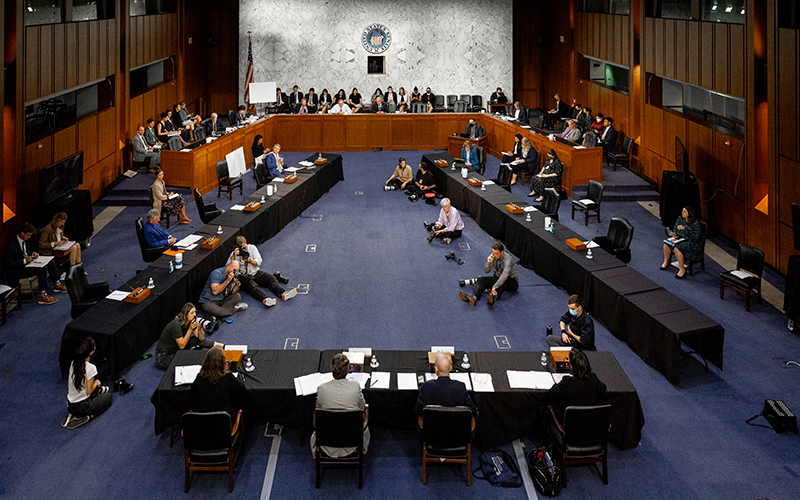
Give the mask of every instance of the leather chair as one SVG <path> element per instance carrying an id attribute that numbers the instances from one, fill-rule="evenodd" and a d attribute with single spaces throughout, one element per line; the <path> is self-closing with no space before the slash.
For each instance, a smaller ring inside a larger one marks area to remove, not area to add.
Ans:
<path id="1" fill-rule="evenodd" d="M 458 100 L 460 100 L 466 102 L 468 105 L 468 109 L 471 103 L 472 97 L 472 96 L 468 94 L 462 94 L 458 96 Z"/>
<path id="2" fill-rule="evenodd" d="M 630 263 L 631 257 L 630 246 L 635 228 L 624 218 L 612 217 L 608 229 L 607 236 L 601 236 L 593 238 L 593 241 L 598 244 L 601 248 L 613 255 L 624 263 Z"/>
<path id="3" fill-rule="evenodd" d="M 511 192 L 511 188 L 510 184 L 513 173 L 512 167 L 508 164 L 501 164 L 498 171 L 498 177 L 495 179 L 493 179 L 496 185 L 506 190 L 510 193 Z"/>
<path id="4" fill-rule="evenodd" d="M 458 100 L 456 101 L 455 101 L 451 111 L 457 113 L 464 113 L 468 112 L 468 103 L 464 101 Z"/>
<path id="5" fill-rule="evenodd" d="M 701 256 L 699 261 L 692 261 L 687 258 L 685 261 L 685 266 L 690 276 L 693 276 L 694 264 L 699 263 L 702 270 L 705 271 L 705 263 L 704 259 L 705 255 L 705 247 L 707 239 L 708 229 L 708 224 L 704 221 L 696 221 L 701 225 L 700 228 Z M 677 262 L 674 263 L 677 265 Z"/>
<path id="6" fill-rule="evenodd" d="M 194 139 L 195 141 L 199 141 L 203 140 L 207 137 L 207 133 L 205 127 L 203 126 L 197 126 L 194 130 Z"/>
<path id="7" fill-rule="evenodd" d="M 473 145 L 473 147 L 476 151 L 478 157 L 479 163 L 478 173 L 483 176 L 485 172 L 486 158 L 486 152 L 484 147 L 482 146 Z"/>
<path id="8" fill-rule="evenodd" d="M 537 210 L 541 211 L 543 215 L 548 216 L 557 221 L 559 221 L 559 217 L 558 213 L 560 208 L 561 198 L 559 192 L 553 188 L 546 188 L 543 194 L 543 200 L 541 205 L 535 205 Z"/>
<path id="9" fill-rule="evenodd" d="M 537 174 L 541 170 L 540 161 L 540 155 L 538 151 L 531 145 L 532 149 L 531 155 L 533 161 L 528 166 L 528 171 L 523 170 L 519 172 L 518 177 L 520 181 L 522 186 L 524 186 L 526 178 L 531 178 Z"/>
<path id="10" fill-rule="evenodd" d="M 562 424 L 551 405 L 550 409 L 554 424 L 550 426 L 548 430 L 553 440 L 557 460 L 561 468 L 562 488 L 567 486 L 567 475 L 566 470 L 568 466 L 600 462 L 602 466 L 602 479 L 604 484 L 608 485 L 607 460 L 607 446 L 611 409 L 610 404 L 600 406 L 570 406 L 566 408 Z"/>
<path id="11" fill-rule="evenodd" d="M 269 171 L 264 163 L 258 163 L 254 168 L 254 178 L 256 182 L 256 189 L 260 189 L 267 184 L 274 178 L 269 175 Z"/>
<path id="12" fill-rule="evenodd" d="M 162 219 L 166 220 L 166 228 L 169 229 L 170 225 L 170 217 L 168 213 L 169 212 L 164 211 L 163 207 L 163 203 L 162 205 L 161 216 Z M 153 208 L 154 202 L 154 198 L 152 190 L 152 185 L 148 190 L 149 197 L 150 203 L 150 207 Z"/>
<path id="13" fill-rule="evenodd" d="M 447 95 L 447 111 L 450 112 L 454 112 L 454 106 L 457 100 L 458 100 L 458 96 L 456 95 Z"/>
<path id="14" fill-rule="evenodd" d="M 433 104 L 433 112 L 446 112 L 445 99 L 445 95 L 434 95 Z"/>
<path id="15" fill-rule="evenodd" d="M 363 437 L 365 418 L 365 412 L 360 410 L 325 410 L 316 408 L 314 418 L 314 424 L 316 436 L 314 452 L 316 471 L 316 489 L 320 488 L 321 472 L 321 466 L 357 467 L 359 474 L 359 489 L 363 488 Z M 353 447 L 357 449 L 353 454 L 339 458 L 329 456 L 320 448 L 324 446 L 343 448 Z"/>
<path id="16" fill-rule="evenodd" d="M 143 219 L 140 217 L 135 220 L 135 226 L 143 261 L 147 263 L 153 262 L 161 256 L 164 251 L 164 247 L 150 248 L 146 241 L 143 232 Z"/>
<path id="17" fill-rule="evenodd" d="M 483 100 L 482 96 L 478 95 L 471 95 L 471 102 L 470 111 L 474 112 L 487 111 L 483 105 Z"/>
<path id="18" fill-rule="evenodd" d="M 183 143 L 180 136 L 173 136 L 168 140 L 166 144 L 163 145 L 162 149 L 168 150 L 177 151 L 183 148 Z"/>
<path id="19" fill-rule="evenodd" d="M 745 306 L 748 313 L 750 309 L 750 296 L 752 292 L 759 298 L 759 303 L 763 303 L 761 290 L 761 286 L 765 254 L 761 250 L 746 244 L 742 244 L 739 248 L 737 259 L 736 271 L 725 271 L 720 274 L 720 298 L 724 301 L 724 291 L 725 287 L 729 287 L 745 295 Z M 744 277 L 733 274 L 737 271 L 744 271 L 746 275 Z"/>
<path id="20" fill-rule="evenodd" d="M 623 143 L 622 152 L 606 152 L 604 156 L 611 161 L 613 161 L 613 169 L 616 170 L 617 162 L 622 163 L 626 165 L 629 165 L 631 147 L 633 142 L 631 138 L 627 136 L 623 138 Z"/>
<path id="21" fill-rule="evenodd" d="M 427 483 L 427 463 L 458 463 L 467 465 L 467 486 L 471 486 L 471 434 L 475 426 L 475 420 L 470 409 L 464 406 L 450 407 L 428 405 L 423 408 L 423 415 L 417 419 L 422 430 L 423 484 Z"/>
<path id="22" fill-rule="evenodd" d="M 72 319 L 75 319 L 98 302 L 109 295 L 110 291 L 108 282 L 95 283 L 89 284 L 86 277 L 82 263 L 78 263 L 69 267 L 67 271 L 66 282 L 66 287 L 72 304 L 71 313 Z"/>
<path id="23" fill-rule="evenodd" d="M 243 193 L 243 182 L 241 177 L 231 178 L 229 175 L 228 165 L 227 160 L 223 160 L 216 163 L 216 171 L 218 182 L 218 198 L 220 197 L 222 192 L 225 191 L 229 194 L 229 200 L 232 200 L 232 191 L 238 186 L 241 196 Z"/>
<path id="24" fill-rule="evenodd" d="M 234 128 L 237 124 L 237 122 L 235 117 L 236 113 L 232 110 L 228 110 L 227 114 L 229 126 Z"/>
<path id="25" fill-rule="evenodd" d="M 411 104 L 411 112 L 414 113 L 425 113 L 426 111 L 426 106 L 424 103 L 418 102 L 414 102 L 412 103 Z"/>
<path id="26" fill-rule="evenodd" d="M 228 471 L 228 493 L 232 492 L 233 484 L 233 471 L 243 444 L 243 430 L 242 413 L 239 409 L 235 421 L 231 422 L 231 416 L 225 411 L 202 413 L 188 412 L 183 415 L 181 421 L 185 453 L 185 494 L 190 490 L 190 471 Z"/>
<path id="27" fill-rule="evenodd" d="M 590 215 L 590 212 L 596 212 L 597 221 L 600 222 L 600 209 L 602 198 L 603 188 L 603 184 L 594 180 L 590 180 L 588 186 L 586 198 L 579 200 L 572 200 L 572 206 L 571 217 L 573 221 L 576 209 L 577 210 L 585 214 L 585 226 L 588 226 L 588 219 Z"/>
<path id="28" fill-rule="evenodd" d="M 209 224 L 224 211 L 218 209 L 214 203 L 210 204 L 205 204 L 201 194 L 198 189 L 194 188 L 194 198 L 201 220 L 205 224 Z"/>

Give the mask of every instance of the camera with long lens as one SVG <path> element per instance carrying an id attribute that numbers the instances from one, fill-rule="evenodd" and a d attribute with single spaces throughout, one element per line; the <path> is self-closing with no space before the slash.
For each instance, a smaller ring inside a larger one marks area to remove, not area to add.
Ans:
<path id="1" fill-rule="evenodd" d="M 432 232 L 431 232 L 427 239 L 427 242 L 430 243 L 431 243 L 434 238 L 436 237 L 436 233 Z"/>
<path id="2" fill-rule="evenodd" d="M 246 246 L 242 246 L 238 248 L 239 252 L 238 255 L 242 260 L 246 261 L 250 259 L 250 255 L 248 251 Z"/>
<path id="3" fill-rule="evenodd" d="M 385 191 L 392 191 L 397 189 L 398 188 L 394 185 L 385 185 L 384 188 Z"/>
<path id="4" fill-rule="evenodd" d="M 470 286 L 474 286 L 477 282 L 477 278 L 472 278 L 474 279 L 463 279 L 459 280 L 459 286 L 461 287 Z"/>

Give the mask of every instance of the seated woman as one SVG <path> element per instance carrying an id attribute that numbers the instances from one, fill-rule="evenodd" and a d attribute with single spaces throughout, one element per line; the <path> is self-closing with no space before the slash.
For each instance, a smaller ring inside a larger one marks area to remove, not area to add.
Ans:
<path id="1" fill-rule="evenodd" d="M 480 164 L 477 152 L 470 141 L 464 141 L 462 148 L 462 153 L 461 158 L 464 162 L 467 167 L 474 168 L 477 172 L 480 168 Z"/>
<path id="2" fill-rule="evenodd" d="M 164 181 L 164 174 L 161 168 L 156 168 L 155 175 L 155 180 L 150 188 L 153 198 L 153 209 L 159 210 L 159 213 L 165 212 L 170 216 L 178 216 L 178 222 L 185 225 L 189 224 L 193 221 L 187 217 L 185 210 L 185 202 L 180 195 L 174 196 L 174 192 L 167 192 Z"/>
<path id="3" fill-rule="evenodd" d="M 606 387 L 593 372 L 589 361 L 585 353 L 577 349 L 572 349 L 570 353 L 570 376 L 563 377 L 560 382 L 552 387 L 547 394 L 546 402 L 553 405 L 555 414 L 561 423 L 563 421 L 565 409 L 569 406 L 592 406 L 598 404 L 607 391 Z"/>
<path id="4" fill-rule="evenodd" d="M 62 421 L 62 427 L 73 429 L 85 424 L 106 411 L 112 404 L 112 396 L 109 392 L 109 387 L 101 385 L 100 381 L 96 379 L 98 372 L 94 364 L 90 363 L 91 357 L 95 351 L 96 345 L 92 337 L 87 337 L 81 343 L 77 350 L 70 366 L 68 378 L 68 410 Z"/>
<path id="5" fill-rule="evenodd" d="M 386 182 L 386 186 L 394 186 L 395 189 L 405 190 L 414 180 L 411 167 L 407 165 L 405 158 L 400 157 L 398 165 L 393 173 Z"/>
<path id="6" fill-rule="evenodd" d="M 263 143 L 263 139 L 262 135 L 258 134 L 254 138 L 253 143 L 251 147 L 252 156 L 253 156 L 254 163 L 258 163 L 257 158 L 263 157 L 265 150 Z"/>
<path id="7" fill-rule="evenodd" d="M 347 103 L 348 99 L 348 97 L 344 89 L 339 89 L 339 90 L 335 95 L 332 101 L 334 105 L 341 99 L 346 103 Z"/>
<path id="8" fill-rule="evenodd" d="M 166 144 L 170 137 L 169 134 L 169 130 L 166 124 L 167 113 L 163 111 L 160 115 L 160 119 L 156 126 L 156 133 L 158 141 L 164 144 Z"/>
<path id="9" fill-rule="evenodd" d="M 602 134 L 604 127 L 604 115 L 601 113 L 597 113 L 595 120 L 591 124 L 588 129 L 583 135 L 584 140 L 583 145 L 587 147 L 592 147 L 596 146 L 596 139 Z"/>
<path id="10" fill-rule="evenodd" d="M 237 110 L 237 112 L 234 119 L 235 123 L 230 125 L 233 126 L 240 125 L 247 121 L 246 113 L 246 109 L 247 109 L 245 105 L 240 105 Z"/>
<path id="11" fill-rule="evenodd" d="M 410 103 L 418 102 L 422 102 L 422 96 L 418 89 L 419 88 L 415 86 L 409 100 Z"/>
<path id="12" fill-rule="evenodd" d="M 521 157 L 521 150 L 522 146 L 521 143 L 523 136 L 517 132 L 514 137 L 514 144 L 512 149 L 507 152 L 503 152 L 501 163 L 510 163 L 517 160 Z"/>
<path id="13" fill-rule="evenodd" d="M 405 90 L 402 86 L 398 91 L 398 100 L 396 113 L 406 113 L 408 105 L 408 98 Z"/>
<path id="14" fill-rule="evenodd" d="M 69 243 L 69 240 L 63 232 L 68 215 L 64 212 L 57 212 L 50 221 L 43 229 L 39 240 L 38 253 L 42 255 L 60 257 L 65 254 L 69 255 L 69 264 L 73 265 L 81 262 L 81 245 L 75 242 L 65 251 L 59 251 L 54 248 L 59 245 Z"/>
<path id="15" fill-rule="evenodd" d="M 219 326 L 215 323 L 200 319 L 196 317 L 196 307 L 191 303 L 186 303 L 178 314 L 163 330 L 157 342 L 155 355 L 156 365 L 159 369 L 166 370 L 179 349 L 190 349 L 209 348 L 223 345 L 205 338 L 205 332 L 201 322 L 213 330 Z"/>
<path id="16" fill-rule="evenodd" d="M 371 97 L 371 101 L 370 105 L 375 103 L 378 97 L 384 98 L 383 97 L 383 93 L 381 89 L 380 88 L 376 88 L 375 92 L 373 93 Z"/>
<path id="17" fill-rule="evenodd" d="M 361 110 L 362 106 L 361 101 L 362 103 L 362 97 L 358 92 L 357 88 L 354 87 L 350 96 L 349 97 L 348 103 L 350 106 L 353 113 L 357 113 Z"/>
<path id="18" fill-rule="evenodd" d="M 564 166 L 554 150 L 550 149 L 548 152 L 548 157 L 543 166 L 542 171 L 531 179 L 531 192 L 527 195 L 530 197 L 538 195 L 537 202 L 543 201 L 543 194 L 545 189 L 560 185 L 563 172 Z"/>
<path id="19" fill-rule="evenodd" d="M 181 140 L 183 147 L 189 144 L 184 137 L 184 132 L 181 132 L 181 129 L 175 126 L 175 122 L 172 121 L 173 114 L 172 110 L 165 110 L 165 129 L 169 134 L 167 140 L 172 137 L 175 132 L 178 132 L 178 136 Z"/>
<path id="20" fill-rule="evenodd" d="M 171 119 L 176 130 L 180 130 L 182 139 L 188 143 L 194 142 L 194 123 L 189 120 L 186 125 L 183 124 L 183 120 L 180 113 L 181 108 L 180 104 L 175 104 L 172 113 Z"/>
<path id="21" fill-rule="evenodd" d="M 333 106 L 333 102 L 332 98 L 327 89 L 323 89 L 321 94 L 319 97 L 319 113 L 323 114 L 327 114 L 328 110 Z"/>
<path id="22" fill-rule="evenodd" d="M 512 178 L 510 184 L 515 185 L 516 183 L 517 175 L 522 172 L 527 172 L 535 176 L 538 172 L 539 152 L 533 147 L 529 138 L 525 137 L 521 141 L 521 154 L 519 158 L 512 163 Z"/>
<path id="23" fill-rule="evenodd" d="M 232 374 L 226 364 L 225 356 L 222 347 L 216 346 L 208 350 L 200 371 L 191 386 L 192 406 L 192 411 L 203 412 L 225 411 L 230 415 L 233 422 L 239 410 L 246 402 L 247 395 L 243 383 Z"/>
<path id="24" fill-rule="evenodd" d="M 674 227 L 671 231 L 672 240 L 680 240 L 676 242 L 665 240 L 663 245 L 664 259 L 660 270 L 669 270 L 672 254 L 674 254 L 678 263 L 679 271 L 674 277 L 678 279 L 683 279 L 686 273 L 685 264 L 687 259 L 692 262 L 697 262 L 701 260 L 703 251 L 703 247 L 701 239 L 701 224 L 695 218 L 693 207 L 685 206 L 675 223 Z"/>

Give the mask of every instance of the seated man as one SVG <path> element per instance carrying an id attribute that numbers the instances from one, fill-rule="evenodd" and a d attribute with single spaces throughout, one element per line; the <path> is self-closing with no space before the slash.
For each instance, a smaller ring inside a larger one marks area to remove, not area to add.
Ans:
<path id="1" fill-rule="evenodd" d="M 30 239 L 35 232 L 34 226 L 26 221 L 17 236 L 12 238 L 7 247 L 3 257 L 3 269 L 9 282 L 12 287 L 18 284 L 20 279 L 38 275 L 38 286 L 39 290 L 38 303 L 46 305 L 57 303 L 57 299 L 47 294 L 47 274 L 49 273 L 54 284 L 53 291 L 58 292 L 67 292 L 66 287 L 60 283 L 57 267 L 55 261 L 51 259 L 45 267 L 30 267 L 29 264 L 39 257 L 38 253 L 31 251 Z"/>
<path id="2" fill-rule="evenodd" d="M 408 185 L 408 187 L 405 191 L 405 194 L 409 195 L 411 201 L 415 201 L 418 196 L 428 192 L 432 192 L 436 188 L 435 179 L 432 173 L 426 170 L 424 163 L 420 162 L 414 183 Z"/>
<path id="3" fill-rule="evenodd" d="M 225 128 L 219 120 L 217 113 L 211 113 L 211 119 L 206 124 L 206 131 L 209 136 L 217 133 L 221 133 L 225 131 Z"/>
<path id="4" fill-rule="evenodd" d="M 279 177 L 283 171 L 284 159 L 279 154 L 281 147 L 280 143 L 273 146 L 272 152 L 266 155 L 265 164 L 269 171 L 271 177 Z"/>
<path id="5" fill-rule="evenodd" d="M 293 113 L 296 114 L 310 114 L 311 112 L 310 108 L 307 104 L 307 102 L 306 98 L 302 98 L 300 102 L 296 105 L 295 105 Z"/>
<path id="6" fill-rule="evenodd" d="M 546 124 L 547 128 L 553 128 L 564 117 L 568 116 L 569 110 L 568 106 L 561 100 L 561 96 L 558 93 L 554 95 L 554 99 L 556 103 L 553 109 L 549 110 L 547 115 Z"/>
<path id="7" fill-rule="evenodd" d="M 297 289 L 284 290 L 278 282 L 288 283 L 288 279 L 282 277 L 279 272 L 270 275 L 260 270 L 262 259 L 258 248 L 254 245 L 249 245 L 245 237 L 240 235 L 235 238 L 236 247 L 229 257 L 229 262 L 238 262 L 240 271 L 237 276 L 240 281 L 242 290 L 269 307 L 278 304 L 276 299 L 267 297 L 262 287 L 267 287 L 271 292 L 285 301 L 297 295 Z"/>
<path id="8" fill-rule="evenodd" d="M 155 170 L 160 163 L 160 152 L 156 151 L 151 147 L 147 145 L 144 135 L 145 130 L 143 126 L 139 125 L 137 128 L 137 133 L 131 141 L 131 147 L 133 151 L 133 161 L 138 162 L 148 162 L 148 170 Z"/>
<path id="9" fill-rule="evenodd" d="M 328 114 L 336 114 L 345 115 L 352 114 L 352 111 L 349 106 L 345 104 L 344 100 L 340 98 L 336 104 L 329 109 Z"/>
<path id="10" fill-rule="evenodd" d="M 248 305 L 242 302 L 239 290 L 242 284 L 234 277 L 239 268 L 239 264 L 235 261 L 229 261 L 226 267 L 216 269 L 210 273 L 198 301 L 210 320 L 215 321 L 219 318 L 227 317 L 247 309 Z"/>
<path id="11" fill-rule="evenodd" d="M 485 129 L 478 124 L 474 118 L 470 118 L 469 123 L 464 133 L 459 135 L 465 138 L 474 139 L 478 139 L 482 138 L 485 134 Z"/>
<path id="12" fill-rule="evenodd" d="M 371 110 L 374 113 L 381 114 L 385 114 L 387 109 L 386 105 L 383 101 L 381 96 L 377 96 L 375 101 L 372 105 Z"/>
<path id="13" fill-rule="evenodd" d="M 491 309 L 497 299 L 498 300 L 506 290 L 511 291 L 517 291 L 519 284 L 518 272 L 511 256 L 505 253 L 503 244 L 497 240 L 492 246 L 492 254 L 487 258 L 487 262 L 484 268 L 485 273 L 493 272 L 493 276 L 483 276 L 473 280 L 465 280 L 474 286 L 473 295 L 468 295 L 460 291 L 460 298 L 466 302 L 473 306 L 480 300 L 482 292 L 491 287 L 491 291 L 487 297 L 487 306 Z"/>
<path id="14" fill-rule="evenodd" d="M 312 114 L 316 114 L 318 106 L 319 101 L 317 96 L 313 87 L 310 88 L 308 93 L 305 97 L 306 104 L 307 106 L 308 112 Z"/>
<path id="15" fill-rule="evenodd" d="M 346 379 L 349 367 L 349 361 L 346 355 L 340 353 L 333 356 L 331 363 L 333 379 L 320 385 L 317 390 L 316 408 L 326 410 L 364 410 L 366 406 L 358 381 Z M 330 457 L 338 458 L 345 457 L 356 452 L 356 448 L 336 448 L 324 446 L 320 450 Z M 367 453 L 370 437 L 370 432 L 367 426 L 368 415 L 365 411 L 363 426 L 363 454 Z M 312 453 L 315 457 L 316 447 L 316 434 L 312 433 L 310 442 Z"/>
<path id="16" fill-rule="evenodd" d="M 490 97 L 490 103 L 508 103 L 508 98 L 504 93 L 501 87 L 498 87 L 495 92 L 492 93 Z"/>
<path id="17" fill-rule="evenodd" d="M 288 96 L 282 92 L 280 88 L 276 88 L 276 97 L 275 104 L 278 109 L 278 113 L 288 113 L 290 110 Z"/>
<path id="18" fill-rule="evenodd" d="M 435 366 L 435 372 L 438 378 L 427 381 L 419 387 L 418 399 L 415 408 L 416 414 L 421 416 L 426 405 L 435 405 L 447 407 L 464 406 L 471 408 L 473 415 L 477 417 L 478 410 L 468 394 L 465 384 L 459 381 L 453 380 L 449 377 L 452 367 L 450 355 L 446 353 L 440 353 L 436 355 Z"/>
<path id="19" fill-rule="evenodd" d="M 299 87 L 297 85 L 293 85 L 293 90 L 289 97 L 289 103 L 292 110 L 300 103 L 304 96 L 302 92 L 299 91 Z"/>
<path id="20" fill-rule="evenodd" d="M 562 135 L 564 139 L 575 142 L 579 142 L 581 138 L 581 132 L 579 128 L 577 128 L 577 121 L 574 119 L 570 119 L 568 123 L 568 127 Z"/>
<path id="21" fill-rule="evenodd" d="M 432 232 L 429 238 L 429 243 L 435 237 L 440 239 L 445 244 L 449 244 L 452 240 L 461 237 L 464 226 L 462 219 L 458 211 L 452 207 L 449 197 L 441 199 L 441 208 L 438 220 L 435 224 L 430 225 L 426 222 L 424 226 Z"/>
<path id="22" fill-rule="evenodd" d="M 160 211 L 156 209 L 150 209 L 147 214 L 147 222 L 143 226 L 144 237 L 147 243 L 150 248 L 164 248 L 165 250 L 176 242 L 176 239 L 164 230 L 160 225 Z"/>
<path id="23" fill-rule="evenodd" d="M 567 346 L 579 349 L 594 351 L 596 350 L 594 341 L 595 337 L 594 326 L 593 320 L 589 314 L 583 310 L 580 297 L 577 295 L 571 295 L 568 300 L 569 311 L 561 317 L 559 325 L 561 331 L 561 335 L 548 335 L 546 339 L 549 346 Z"/>
<path id="24" fill-rule="evenodd" d="M 145 141 L 148 147 L 159 146 L 163 145 L 158 140 L 155 127 L 155 121 L 152 117 L 147 120 L 147 125 L 145 129 L 144 135 Z"/>
<path id="25" fill-rule="evenodd" d="M 617 132 L 613 126 L 613 118 L 609 117 L 604 117 L 604 128 L 598 139 L 598 145 L 602 146 L 604 152 L 614 152 L 617 148 Z"/>
<path id="26" fill-rule="evenodd" d="M 157 342 L 155 357 L 157 368 L 164 370 L 168 368 L 178 350 L 187 349 L 208 349 L 215 346 L 224 346 L 222 344 L 206 339 L 204 327 L 209 329 L 209 335 L 218 324 L 197 317 L 195 306 L 191 303 L 186 303 L 178 314 L 163 330 Z"/>

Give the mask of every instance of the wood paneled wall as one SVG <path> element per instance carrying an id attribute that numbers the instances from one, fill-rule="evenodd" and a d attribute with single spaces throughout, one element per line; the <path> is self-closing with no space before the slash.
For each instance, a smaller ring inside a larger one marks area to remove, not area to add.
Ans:
<path id="1" fill-rule="evenodd" d="M 779 29 L 777 35 L 777 85 L 776 114 L 777 170 L 779 235 L 778 240 L 778 257 L 782 271 L 785 272 L 788 256 L 797 254 L 793 242 L 793 226 L 791 214 L 791 203 L 800 204 L 800 127 L 797 120 L 800 115 L 800 60 L 800 30 Z"/>
<path id="2" fill-rule="evenodd" d="M 119 45 L 115 19 L 72 23 L 25 27 L 25 102 L 61 92 L 115 74 L 117 66 L 117 51 L 113 49 Z"/>
<path id="3" fill-rule="evenodd" d="M 167 57 L 176 55 L 178 50 L 178 35 L 179 29 L 178 14 L 164 14 L 158 15 L 130 17 L 129 31 L 132 43 L 127 44 L 129 68 L 135 68 Z"/>
<path id="4" fill-rule="evenodd" d="M 651 18 L 645 18 L 643 37 L 642 63 L 646 72 L 734 96 L 744 98 L 745 78 L 745 52 L 747 44 L 744 25 Z"/>
<path id="5" fill-rule="evenodd" d="M 539 15 L 536 3 L 525 0 L 514 0 L 513 5 L 513 29 L 514 33 L 513 46 L 514 69 L 513 82 L 513 93 L 509 96 L 515 101 L 520 101 L 525 107 L 534 108 L 540 106 L 541 100 L 541 49 L 538 41 L 541 34 L 541 27 L 539 23 Z M 507 93 L 509 89 L 504 89 Z"/>
<path id="6" fill-rule="evenodd" d="M 579 80 L 577 87 L 577 101 L 585 107 L 589 107 L 595 115 L 601 112 L 604 116 L 613 118 L 614 122 L 613 125 L 616 130 L 624 136 L 629 136 L 630 124 L 630 97 L 590 81 L 586 80 Z"/>
<path id="7" fill-rule="evenodd" d="M 158 122 L 160 113 L 172 108 L 178 100 L 177 95 L 177 81 L 173 81 L 152 89 L 145 93 L 137 96 L 130 100 L 129 109 L 129 120 L 127 126 L 127 139 L 132 138 L 136 133 L 137 126 L 140 124 L 146 126 L 147 119 L 152 118 Z"/>
<path id="8" fill-rule="evenodd" d="M 617 15 L 577 12 L 575 16 L 575 50 L 581 54 L 624 66 L 629 67 L 631 54 L 630 47 L 631 36 L 630 15 Z"/>

